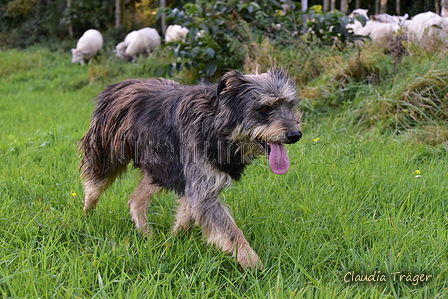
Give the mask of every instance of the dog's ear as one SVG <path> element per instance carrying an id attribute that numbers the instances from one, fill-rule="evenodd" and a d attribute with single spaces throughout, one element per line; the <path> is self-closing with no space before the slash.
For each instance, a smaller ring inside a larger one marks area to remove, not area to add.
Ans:
<path id="1" fill-rule="evenodd" d="M 232 89 L 234 87 L 246 81 L 243 74 L 237 71 L 233 70 L 224 74 L 220 79 L 218 83 L 217 90 L 217 96 L 219 97 L 223 91 L 227 91 Z"/>

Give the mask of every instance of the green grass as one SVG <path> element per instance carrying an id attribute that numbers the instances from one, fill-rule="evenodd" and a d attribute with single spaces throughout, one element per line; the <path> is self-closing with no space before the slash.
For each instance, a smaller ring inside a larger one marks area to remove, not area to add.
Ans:
<path id="1" fill-rule="evenodd" d="M 415 142 L 407 135 L 381 134 L 376 130 L 348 126 L 343 118 L 313 115 L 305 120 L 304 139 L 289 148 L 292 166 L 287 174 L 278 177 L 270 171 L 264 158 L 250 166 L 243 180 L 224 192 L 221 198 L 231 207 L 237 223 L 266 266 L 264 272 L 242 272 L 233 258 L 206 244 L 199 229 L 180 236 L 170 235 L 176 198 L 172 192 L 157 195 L 149 208 L 150 220 L 155 231 L 154 238 L 146 239 L 134 228 L 126 203 L 137 182 L 138 173 L 132 169 L 107 191 L 95 212 L 88 216 L 83 213 L 83 193 L 78 171 L 79 158 L 76 150 L 77 142 L 87 130 L 93 106 L 90 100 L 108 84 L 127 76 L 142 77 L 146 71 L 144 67 L 123 64 L 104 58 L 98 63 L 84 68 L 70 63 L 70 55 L 35 49 L 26 52 L 10 51 L 0 53 L 0 61 L 6 65 L 0 71 L 0 160 L 0 291 L 3 298 L 316 298 L 444 298 L 448 296 L 448 220 L 446 212 L 448 208 L 448 150 L 442 145 L 433 147 Z M 390 276 L 386 282 L 344 282 L 345 274 L 352 271 L 367 274 L 396 272 L 433 275 L 429 281 L 417 284 L 395 281 Z"/>

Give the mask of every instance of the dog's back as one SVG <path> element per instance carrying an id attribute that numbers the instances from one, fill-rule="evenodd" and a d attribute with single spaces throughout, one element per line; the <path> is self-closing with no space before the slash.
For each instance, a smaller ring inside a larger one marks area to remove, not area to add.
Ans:
<path id="1" fill-rule="evenodd" d="M 195 127 L 195 123 L 205 123 L 204 117 L 213 120 L 213 101 L 216 97 L 216 88 L 207 85 L 197 86 L 185 86 L 171 80 L 158 79 L 129 79 L 109 86 L 95 98 L 96 106 L 91 121 L 91 126 L 88 132 L 81 140 L 80 148 L 83 153 L 81 164 L 84 177 L 89 177 L 91 173 L 102 179 L 118 175 L 125 170 L 127 165 L 132 161 L 135 167 L 141 168 L 153 177 L 159 183 L 168 189 L 174 190 L 179 194 L 184 194 L 185 182 L 183 175 L 183 165 L 185 150 L 184 146 L 191 140 L 196 140 L 197 131 L 204 128 Z M 177 176 L 169 175 L 174 172 Z"/>

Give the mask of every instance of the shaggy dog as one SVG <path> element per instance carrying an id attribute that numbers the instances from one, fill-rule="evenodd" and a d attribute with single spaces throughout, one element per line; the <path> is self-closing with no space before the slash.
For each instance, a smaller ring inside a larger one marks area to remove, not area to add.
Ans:
<path id="1" fill-rule="evenodd" d="M 123 173 L 131 161 L 142 171 L 142 178 L 128 203 L 136 227 L 150 235 L 151 229 L 148 223 L 147 209 L 152 196 L 163 189 L 173 190 L 180 196 L 174 230 L 188 229 L 194 224 L 199 225 L 208 241 L 233 254 L 244 268 L 262 268 L 262 263 L 236 224 L 229 211 L 219 198 L 221 191 L 235 180 L 240 179 L 246 166 L 260 154 L 267 154 L 272 172 L 283 174 L 288 170 L 290 163 L 284 144 L 296 143 L 302 136 L 296 105 L 299 101 L 295 85 L 283 70 L 272 69 L 262 74 L 244 75 L 236 71 L 227 72 L 216 85 L 185 86 L 167 79 L 131 79 L 109 86 L 96 97 L 96 108 L 92 116 L 90 128 L 80 142 L 80 150 L 83 154 L 81 167 L 85 190 L 85 211 L 95 207 L 102 194 L 119 174 Z"/>

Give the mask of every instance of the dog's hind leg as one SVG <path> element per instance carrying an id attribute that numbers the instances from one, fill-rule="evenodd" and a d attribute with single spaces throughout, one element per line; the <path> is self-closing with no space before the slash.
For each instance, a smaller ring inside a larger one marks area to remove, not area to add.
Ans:
<path id="1" fill-rule="evenodd" d="M 101 179 L 87 178 L 84 182 L 85 195 L 84 208 L 84 212 L 96 208 L 97 203 L 104 192 L 111 184 L 115 179 L 117 175 L 115 175 L 105 179 Z"/>
<path id="2" fill-rule="evenodd" d="M 162 188 L 158 185 L 153 183 L 153 181 L 151 177 L 145 174 L 139 183 L 136 189 L 133 193 L 128 203 L 133 220 L 137 228 L 139 229 L 144 233 L 150 235 L 151 233 L 151 228 L 148 223 L 148 206 L 150 202 L 153 195 L 159 192 Z"/>
<path id="3" fill-rule="evenodd" d="M 194 220 L 191 215 L 190 206 L 184 197 L 182 197 L 178 200 L 179 204 L 177 209 L 177 213 L 175 217 L 176 219 L 173 230 L 174 233 L 177 233 L 183 230 L 189 230 L 194 224 Z"/>

